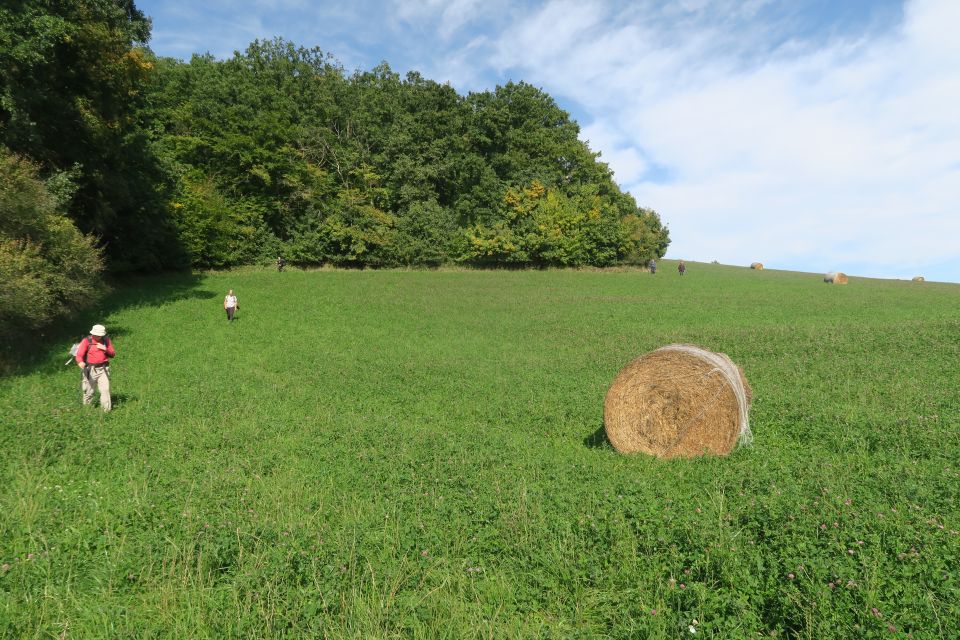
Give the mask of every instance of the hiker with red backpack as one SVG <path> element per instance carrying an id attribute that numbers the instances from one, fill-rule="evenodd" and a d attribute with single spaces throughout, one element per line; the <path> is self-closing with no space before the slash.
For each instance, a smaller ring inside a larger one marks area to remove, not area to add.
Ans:
<path id="1" fill-rule="evenodd" d="M 100 324 L 95 324 L 90 331 L 90 335 L 81 340 L 76 352 L 75 359 L 82 372 L 82 395 L 84 405 L 92 404 L 95 385 L 100 393 L 100 405 L 104 412 L 109 412 L 112 408 L 109 375 L 109 359 L 115 357 L 116 353 L 113 343 L 106 335 L 106 328 Z"/>

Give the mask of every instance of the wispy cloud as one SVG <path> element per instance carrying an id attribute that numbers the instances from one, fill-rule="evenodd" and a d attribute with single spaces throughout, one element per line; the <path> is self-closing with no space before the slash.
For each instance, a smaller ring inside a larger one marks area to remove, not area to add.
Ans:
<path id="1" fill-rule="evenodd" d="M 405 24 L 421 27 L 425 24 L 429 25 L 442 40 L 448 40 L 453 36 L 463 27 L 469 24 L 473 19 L 485 16 L 490 9 L 489 5 L 482 0 L 393 0 L 393 5 L 396 16 Z"/>
<path id="2" fill-rule="evenodd" d="M 533 81 L 584 106 L 593 118 L 583 132 L 611 165 L 618 179 L 645 205 L 658 209 L 672 229 L 671 255 L 743 263 L 759 258 L 770 264 L 814 270 L 861 267 L 876 275 L 894 275 L 947 262 L 958 253 L 960 232 L 960 172 L 960 126 L 953 112 L 960 101 L 960 55 L 950 25 L 960 24 L 960 4 L 945 0 L 923 0 L 910 3 L 900 29 L 879 33 L 851 33 L 811 48 L 792 40 L 775 41 L 748 20 L 764 7 L 758 2 L 736 14 L 729 3 L 697 2 L 670 6 L 678 15 L 670 41 L 650 28 L 665 19 L 664 9 L 618 13 L 607 3 L 574 4 L 558 0 L 546 4 L 524 25 L 503 32 L 491 62 L 498 68 L 514 68 Z M 651 163 L 668 167 L 671 179 L 664 183 L 643 170 Z M 721 29 L 713 19 L 719 7 L 726 17 Z"/>

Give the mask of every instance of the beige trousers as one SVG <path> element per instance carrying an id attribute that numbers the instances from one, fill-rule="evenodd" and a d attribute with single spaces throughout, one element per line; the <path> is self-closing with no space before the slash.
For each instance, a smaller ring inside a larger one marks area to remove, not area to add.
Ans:
<path id="1" fill-rule="evenodd" d="M 92 404 L 94 392 L 94 387 L 95 384 L 100 394 L 100 405 L 105 412 L 111 411 L 112 405 L 110 392 L 109 367 L 103 367 L 89 366 L 82 374 L 82 382 L 83 404 Z"/>

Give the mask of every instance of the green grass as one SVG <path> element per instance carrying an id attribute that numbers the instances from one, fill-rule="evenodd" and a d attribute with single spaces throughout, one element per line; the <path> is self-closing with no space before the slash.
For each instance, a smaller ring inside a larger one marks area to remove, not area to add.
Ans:
<path id="1" fill-rule="evenodd" d="M 114 413 L 80 406 L 77 368 L 64 366 L 66 343 L 43 348 L 36 361 L 0 381 L 0 633 L 3 637 L 216 638 L 676 638 L 680 637 L 955 638 L 960 631 L 960 286 L 853 279 L 847 287 L 824 285 L 816 275 L 692 264 L 682 279 L 668 261 L 657 275 L 629 271 L 239 272 L 143 279 L 120 288 L 77 331 L 102 320 L 115 338 Z M 664 461 L 615 453 L 602 435 L 602 405 L 606 389 L 621 366 L 637 355 L 671 342 L 693 342 L 728 354 L 743 367 L 755 393 L 751 421 L 756 443 L 725 458 Z M 228 287 L 241 298 L 237 323 L 227 324 L 220 305 Z"/>

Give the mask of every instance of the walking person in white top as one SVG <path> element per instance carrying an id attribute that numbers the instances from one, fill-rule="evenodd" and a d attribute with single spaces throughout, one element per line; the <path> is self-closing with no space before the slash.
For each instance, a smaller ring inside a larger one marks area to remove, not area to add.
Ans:
<path id="1" fill-rule="evenodd" d="M 235 313 L 239 306 L 237 298 L 232 289 L 230 289 L 224 300 L 224 309 L 225 309 L 228 321 L 233 321 Z"/>

